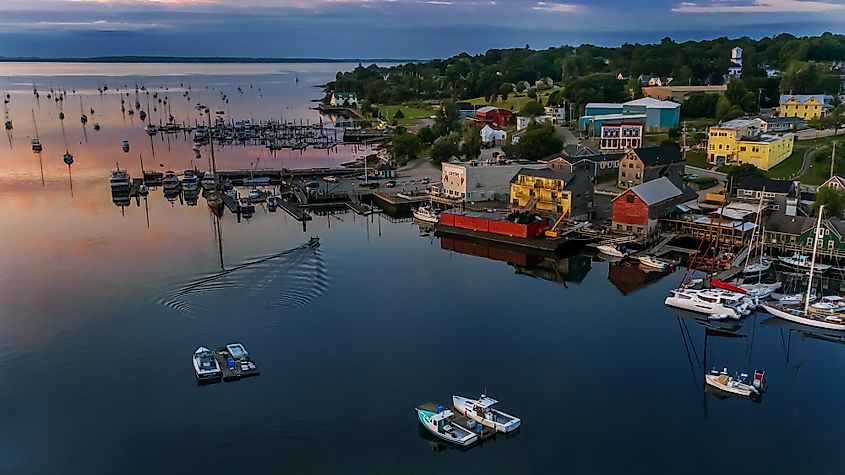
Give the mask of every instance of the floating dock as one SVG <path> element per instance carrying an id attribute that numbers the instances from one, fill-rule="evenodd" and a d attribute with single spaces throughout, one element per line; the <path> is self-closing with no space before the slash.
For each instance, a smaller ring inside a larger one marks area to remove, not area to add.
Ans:
<path id="1" fill-rule="evenodd" d="M 253 362 L 249 356 L 235 360 L 234 368 L 229 368 L 227 364 L 228 349 L 225 346 L 214 350 L 214 356 L 219 364 L 223 374 L 222 378 L 225 381 L 232 381 L 247 377 L 256 376 L 260 374 L 259 369 L 242 370 L 240 362 L 244 361 Z"/>
<path id="2" fill-rule="evenodd" d="M 279 207 L 287 213 L 294 218 L 299 221 L 307 221 L 312 219 L 311 215 L 306 211 L 301 208 L 296 204 L 283 200 L 279 200 Z"/>

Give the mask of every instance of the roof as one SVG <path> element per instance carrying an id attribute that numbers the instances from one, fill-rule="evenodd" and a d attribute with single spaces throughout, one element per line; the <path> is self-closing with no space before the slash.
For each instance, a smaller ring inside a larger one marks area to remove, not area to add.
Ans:
<path id="1" fill-rule="evenodd" d="M 570 157 L 578 160 L 572 160 L 572 164 L 581 161 L 605 162 L 612 161 L 618 161 L 626 154 L 622 153 L 618 153 L 604 154 L 597 153 L 592 155 L 583 155 L 574 157 Z"/>
<path id="2" fill-rule="evenodd" d="M 634 193 L 648 205 L 652 205 L 674 198 L 681 196 L 682 192 L 666 177 L 661 177 L 654 180 L 649 181 L 633 187 L 628 190 Z M 614 201 L 625 194 L 624 193 L 612 199 Z"/>
<path id="3" fill-rule="evenodd" d="M 646 114 L 623 114 L 618 114 L 589 115 L 587 115 L 580 118 L 582 119 L 607 121 L 608 120 L 642 119 L 644 120 L 647 119 Z"/>
<path id="4" fill-rule="evenodd" d="M 333 93 L 336 98 L 348 98 L 357 97 L 357 93 L 353 92 L 337 92 Z"/>
<path id="5" fill-rule="evenodd" d="M 562 180 L 568 182 L 575 175 L 570 173 L 566 173 L 558 170 L 554 170 L 550 168 L 541 168 L 537 169 L 527 168 L 521 168 L 511 180 L 511 183 L 514 183 L 518 176 L 522 175 L 523 176 L 535 177 Z"/>
<path id="6" fill-rule="evenodd" d="M 817 218 L 801 216 L 790 216 L 780 213 L 774 213 L 769 219 L 765 225 L 767 231 L 796 235 L 800 235 L 806 230 L 815 226 Z"/>
<path id="7" fill-rule="evenodd" d="M 595 155 L 600 153 L 587 146 L 580 144 L 575 143 L 565 144 L 563 151 L 564 154 L 570 157 L 576 157 L 588 155 Z"/>
<path id="8" fill-rule="evenodd" d="M 777 180 L 759 176 L 753 175 L 744 178 L 736 187 L 738 189 L 761 191 L 765 190 L 767 192 L 784 194 L 788 194 L 794 189 L 794 182 L 787 180 Z"/>
<path id="9" fill-rule="evenodd" d="M 683 157 L 678 147 L 674 145 L 662 145 L 662 146 L 639 148 L 632 150 L 643 163 L 646 166 L 655 166 L 666 165 L 683 162 Z"/>
<path id="10" fill-rule="evenodd" d="M 782 104 L 788 101 L 793 97 L 799 104 L 803 104 L 811 98 L 815 98 L 819 104 L 824 104 L 825 102 L 829 102 L 832 98 L 832 96 L 823 94 L 808 94 L 804 95 L 796 94 L 793 95 L 785 94 L 780 96 L 779 104 Z"/>
<path id="11" fill-rule="evenodd" d="M 590 103 L 586 104 L 585 108 L 610 108 L 621 109 L 623 106 L 623 104 L 617 103 Z"/>
<path id="12" fill-rule="evenodd" d="M 642 98 L 626 102 L 624 105 L 631 106 L 644 106 L 650 108 L 660 108 L 671 109 L 680 108 L 680 104 L 675 102 L 669 101 L 660 100 L 648 97 Z"/>
<path id="13" fill-rule="evenodd" d="M 485 113 L 497 111 L 498 112 L 504 111 L 508 113 L 511 113 L 511 111 L 507 109 L 491 106 L 485 106 L 475 110 L 478 113 Z"/>
<path id="14" fill-rule="evenodd" d="M 781 123 L 798 123 L 807 122 L 804 118 L 792 116 L 787 117 L 768 117 L 763 119 L 766 123 L 770 124 Z"/>

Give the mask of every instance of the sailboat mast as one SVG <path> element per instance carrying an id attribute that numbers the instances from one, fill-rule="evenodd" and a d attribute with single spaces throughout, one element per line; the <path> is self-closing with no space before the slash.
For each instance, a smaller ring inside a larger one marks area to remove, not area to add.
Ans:
<path id="1" fill-rule="evenodd" d="M 814 270 L 816 260 L 819 237 L 824 205 L 821 205 L 819 209 L 819 214 L 815 231 L 813 236 L 814 242 L 808 284 L 807 292 L 805 300 L 804 313 L 808 313 L 810 303 Z"/>

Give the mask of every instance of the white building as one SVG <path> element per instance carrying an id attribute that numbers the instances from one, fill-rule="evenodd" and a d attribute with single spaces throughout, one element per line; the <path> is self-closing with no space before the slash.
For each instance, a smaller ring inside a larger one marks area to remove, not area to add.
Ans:
<path id="1" fill-rule="evenodd" d="M 556 107 L 547 106 L 545 109 L 545 113 L 547 116 L 551 116 L 554 124 L 564 124 L 566 120 L 566 109 L 563 107 Z"/>
<path id="2" fill-rule="evenodd" d="M 450 198 L 462 199 L 467 202 L 492 201 L 509 201 L 510 181 L 521 168 L 545 168 L 544 164 L 518 165 L 499 165 L 473 164 L 476 162 L 456 163 L 447 163 L 442 163 L 441 174 L 443 193 Z"/>
<path id="3" fill-rule="evenodd" d="M 518 116 L 516 119 L 517 132 L 526 128 L 533 121 L 541 124 L 544 123 L 553 123 L 553 117 L 550 115 L 541 115 L 543 116 L 531 117 Z"/>
<path id="4" fill-rule="evenodd" d="M 330 105 L 334 107 L 345 106 L 350 106 L 357 105 L 358 101 L 357 94 L 353 92 L 336 92 L 331 95 L 330 101 Z"/>
<path id="5" fill-rule="evenodd" d="M 728 80 L 740 78 L 742 74 L 743 62 L 742 54 L 743 52 L 742 48 L 736 45 L 731 51 L 731 64 L 728 69 L 728 74 L 727 72 L 726 79 Z"/>
<path id="6" fill-rule="evenodd" d="M 485 125 L 480 131 L 480 136 L 482 144 L 486 145 L 498 143 L 501 143 L 506 140 L 507 136 L 506 131 L 502 130 L 498 130 L 493 128 L 489 125 Z"/>

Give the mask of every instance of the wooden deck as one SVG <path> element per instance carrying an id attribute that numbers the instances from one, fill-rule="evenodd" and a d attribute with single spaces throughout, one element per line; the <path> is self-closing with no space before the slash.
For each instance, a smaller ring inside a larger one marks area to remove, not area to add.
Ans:
<path id="1" fill-rule="evenodd" d="M 224 347 L 214 350 L 214 355 L 220 366 L 223 373 L 223 381 L 229 381 L 236 380 L 247 377 L 256 376 L 260 374 L 256 364 L 256 369 L 252 370 L 242 371 L 240 368 L 240 360 L 236 360 L 234 369 L 230 369 L 227 365 L 226 358 L 223 353 L 228 354 L 228 350 Z M 245 360 L 252 361 L 248 356 Z"/>

